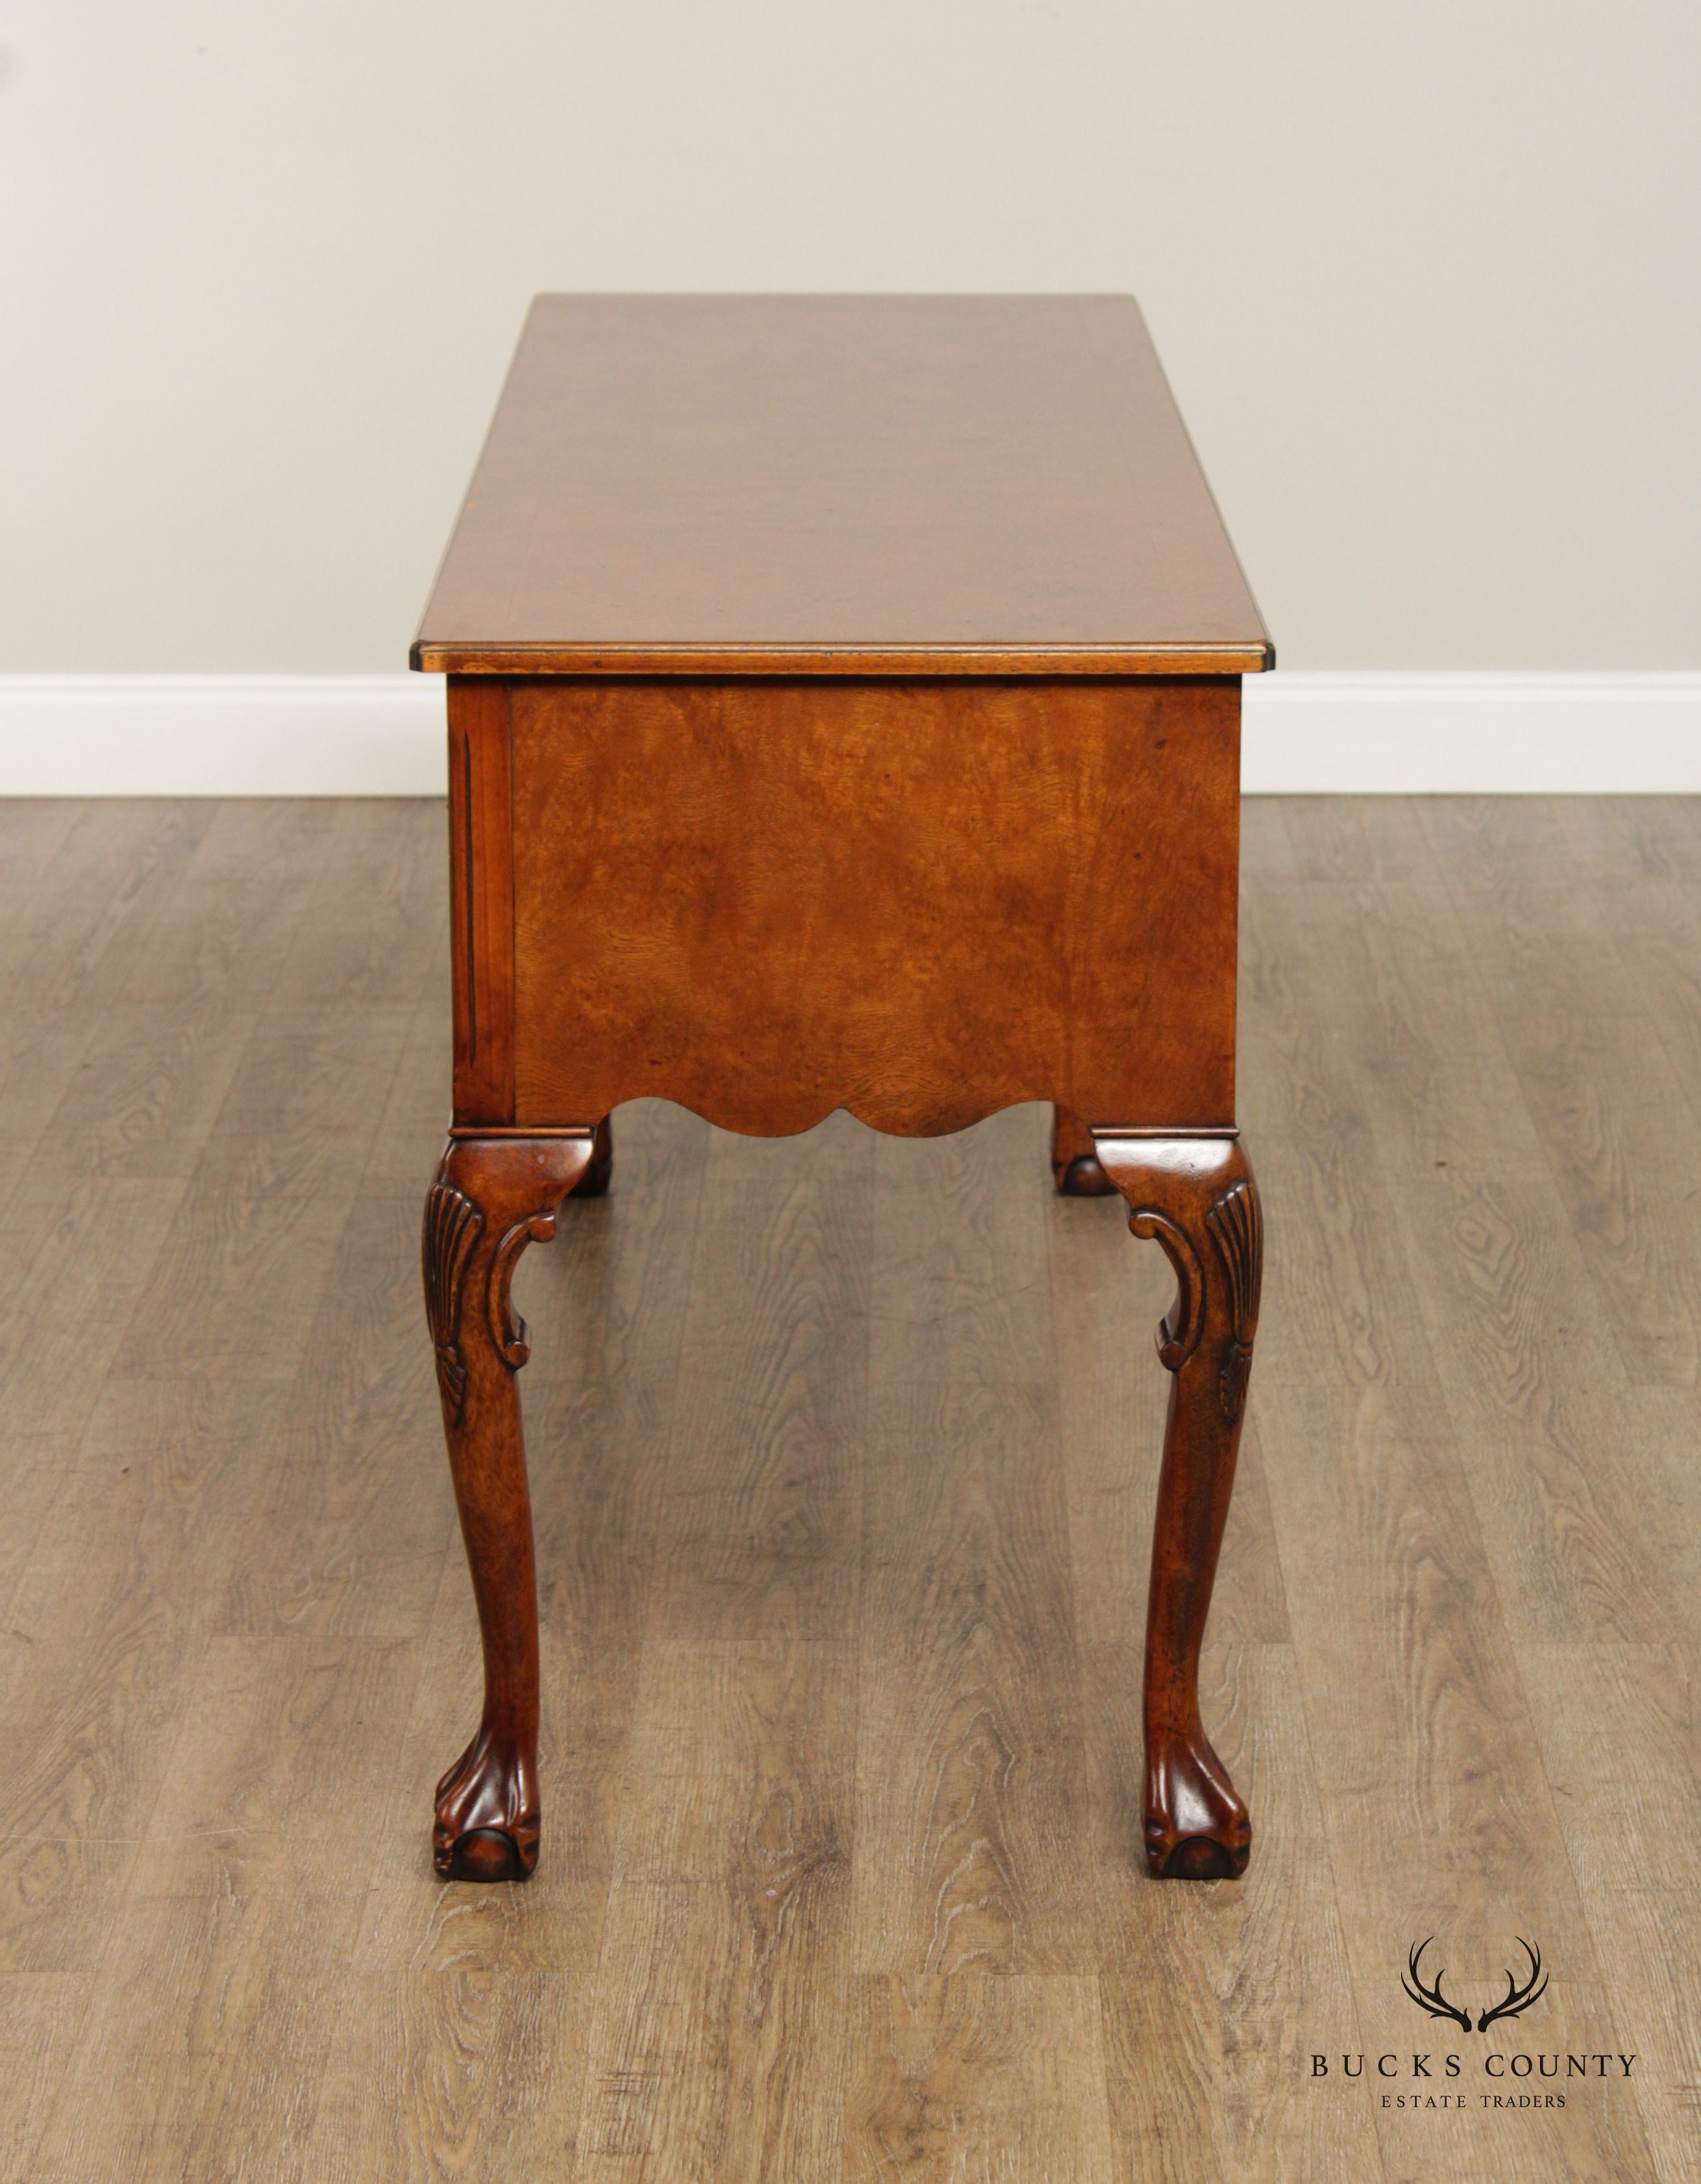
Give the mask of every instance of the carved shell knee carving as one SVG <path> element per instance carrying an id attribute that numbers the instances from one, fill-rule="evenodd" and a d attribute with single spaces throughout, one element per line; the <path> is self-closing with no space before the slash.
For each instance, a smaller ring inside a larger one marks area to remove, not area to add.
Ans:
<path id="1" fill-rule="evenodd" d="M 442 1178 L 433 1184 L 426 1200 L 422 1226 L 422 1265 L 428 1321 L 435 1346 L 436 1373 L 445 1413 L 452 1424 L 459 1423 L 465 1396 L 466 1370 L 459 1342 L 462 1288 L 469 1262 L 483 1225 L 482 1217 L 469 1198 Z"/>
<path id="2" fill-rule="evenodd" d="M 1263 1254 L 1262 1212 L 1255 1191 L 1244 1181 L 1237 1182 L 1214 1203 L 1205 1217 L 1227 1279 L 1230 1319 L 1236 1343 L 1249 1350 L 1256 1330 L 1261 1288 Z"/>

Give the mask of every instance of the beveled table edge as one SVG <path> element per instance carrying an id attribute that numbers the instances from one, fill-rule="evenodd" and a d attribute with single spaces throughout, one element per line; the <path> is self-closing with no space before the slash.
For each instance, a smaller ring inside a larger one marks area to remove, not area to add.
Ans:
<path id="1" fill-rule="evenodd" d="M 1270 671 L 1276 663 L 1270 640 L 1220 645 L 892 646 L 664 644 L 515 644 L 422 637 L 410 647 L 409 666 L 416 671 L 462 675 L 749 677 L 822 677 L 929 679 L 947 677 L 982 677 L 1237 676 Z"/>

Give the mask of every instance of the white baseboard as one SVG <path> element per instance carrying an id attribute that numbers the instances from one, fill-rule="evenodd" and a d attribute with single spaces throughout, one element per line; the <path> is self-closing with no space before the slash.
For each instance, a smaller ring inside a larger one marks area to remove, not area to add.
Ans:
<path id="1" fill-rule="evenodd" d="M 1278 673 L 1245 680 L 1242 782 L 1248 792 L 1302 794 L 1701 794 L 1701 672 L 1627 674 Z"/>
<path id="2" fill-rule="evenodd" d="M 1247 678 L 1243 783 L 1253 793 L 1701 793 L 1701 672 L 1624 675 L 1282 673 Z M 358 677 L 225 676 L 0 676 L 0 795 L 406 796 L 443 794 L 446 766 L 442 677 L 400 674 Z"/>
<path id="3" fill-rule="evenodd" d="M 172 676 L 0 676 L 0 794 L 14 796 L 242 796 L 441 795 L 447 778 L 442 678 L 400 673 L 369 676 L 197 675 Z"/>

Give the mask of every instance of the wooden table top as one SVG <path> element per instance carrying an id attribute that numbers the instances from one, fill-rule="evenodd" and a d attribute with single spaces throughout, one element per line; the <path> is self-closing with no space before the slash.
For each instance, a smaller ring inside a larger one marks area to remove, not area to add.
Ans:
<path id="1" fill-rule="evenodd" d="M 435 671 L 578 674 L 1239 674 L 1270 667 L 1275 656 L 1137 308 L 1129 297 L 544 296 L 536 299 L 414 648 L 413 666 Z"/>

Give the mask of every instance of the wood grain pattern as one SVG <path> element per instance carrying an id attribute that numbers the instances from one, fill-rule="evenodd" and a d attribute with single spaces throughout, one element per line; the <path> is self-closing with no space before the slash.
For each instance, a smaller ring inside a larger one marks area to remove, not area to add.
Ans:
<path id="1" fill-rule="evenodd" d="M 1233 1888 L 1130 1890 L 1126 1878 L 1138 1846 L 1144 1786 L 1139 1729 L 1140 1652 L 1131 1642 L 1082 1646 L 1080 1663 L 1093 1821 L 1092 1839 L 1107 2084 L 1114 2144 L 1127 2173 L 1175 2184 L 1234 2184 L 1248 2176 L 1317 2184 L 1381 2174 L 1371 2103 L 1318 2101 L 1310 2056 L 1363 2051 L 1365 2043 L 1351 1984 L 1333 1867 L 1326 1852 L 1301 1677 L 1291 1645 L 1257 1641 L 1231 1613 L 1221 1613 L 1207 1655 L 1203 1696 L 1219 1745 L 1257 1810 L 1271 1821 L 1244 1879 Z"/>
<path id="2" fill-rule="evenodd" d="M 1009 2177 L 1045 2177 L 1049 2184 L 1084 2184 L 1115 2173 L 1103 2078 L 1103 2048 L 1097 1988 L 1088 1977 L 922 1976 L 865 1977 L 852 1997 L 859 2017 L 861 2064 L 849 2102 L 844 2174 L 904 2184 L 932 2184 L 945 2178 L 982 2184 Z"/>
<path id="3" fill-rule="evenodd" d="M 16 904 L 8 923 L 3 999 L 9 1021 L 52 1022 L 75 1009 L 86 1028 L 123 994 L 146 959 L 165 911 L 180 892 L 216 812 L 216 805 L 141 800 L 81 805 L 35 887 Z"/>
<path id="4" fill-rule="evenodd" d="M 338 1986 L 345 2004 L 336 2042 L 319 2078 L 313 2127 L 299 2168 L 303 2177 L 492 2178 L 557 2176 L 572 2161 L 578 2082 L 590 1989 L 576 1973 L 503 1966 L 496 1971 L 470 1943 L 459 1960 L 344 1975 Z"/>
<path id="5" fill-rule="evenodd" d="M 47 2123 L 31 2176 L 69 2184 L 96 2176 L 175 2176 L 227 2173 L 236 2137 L 265 2150 L 268 2175 L 280 2184 L 307 2184 L 304 2161 L 314 2099 L 334 2042 L 335 2026 L 310 1992 L 311 1966 L 344 1944 L 359 1895 L 346 1882 L 336 1908 L 322 1901 L 308 1919 L 285 1896 L 136 1893 L 106 1938 L 100 1978 L 79 2037 L 78 2068 L 101 2098 L 59 2098 Z"/>
<path id="6" fill-rule="evenodd" d="M 1351 1129 L 1356 1250 L 1387 1262 L 1376 1287 L 1406 1301 L 1388 1316 L 1387 1368 L 1399 1379 L 1449 1362 L 1443 1384 L 1451 1424 L 1470 1457 L 1471 1490 L 1503 1607 L 1520 1639 L 1657 1641 L 1670 1634 L 1670 1617 L 1643 1578 L 1652 1513 L 1622 1456 L 1622 1372 L 1581 1255 L 1570 1210 L 1556 1188 L 1495 1025 L 1495 995 L 1479 974 L 1446 889 L 1425 885 L 1345 886 L 1329 881 L 1266 892 L 1249 922 L 1281 922 L 1292 1005 L 1328 1032 L 1310 1042 L 1306 1070 L 1335 1088 L 1333 1123 Z M 1408 1232 L 1425 1240 L 1420 1258 L 1376 1227 L 1375 1203 L 1400 1190 Z M 1576 1371 L 1556 1376 L 1547 1341 L 1550 1329 L 1562 1327 Z M 1341 1057 L 1355 1050 L 1368 1066 L 1347 1071 Z"/>
<path id="7" fill-rule="evenodd" d="M 451 949 L 454 1000 L 453 1098 L 457 1122 L 503 1125 L 514 1122 L 514 827 L 509 692 L 505 685 L 469 683 L 457 677 L 449 683 L 449 850 Z M 609 1101 L 591 1119 L 609 1112 Z"/>
<path id="8" fill-rule="evenodd" d="M 588 2179 L 708 2179 L 733 2175 L 775 2179 L 835 2173 L 842 2126 L 853 1796 L 853 1661 L 845 1648 L 797 1643 L 782 1609 L 763 1640 L 693 1641 L 651 1637 L 627 1779 L 652 1785 L 659 1795 L 630 1798 L 609 1897 L 578 2142 L 580 2174 Z"/>
<path id="9" fill-rule="evenodd" d="M 1459 922 L 1483 977 L 1503 999 L 1496 1015 L 1500 1039 L 1575 1230 L 1603 1319 L 1631 1379 L 1640 1385 L 1694 1385 L 1701 1368 L 1701 1253 L 1682 1226 L 1652 1217 L 1642 1198 L 1657 1167 L 1662 1190 L 1680 1203 L 1697 1202 L 1701 1171 L 1684 1135 L 1671 1134 L 1666 1117 L 1684 1107 L 1683 1080 L 1663 1045 L 1660 1026 L 1686 1003 L 1681 989 L 1663 1000 L 1644 987 L 1640 965 L 1648 957 L 1671 969 L 1695 958 L 1682 936 L 1695 906 L 1687 891 L 1654 883 L 1639 888 L 1609 944 L 1625 972 L 1610 994 L 1595 999 L 1597 981 L 1577 977 L 1576 961 L 1602 945 L 1598 919 L 1587 901 L 1555 888 L 1545 878 L 1461 892 L 1455 903 Z M 1657 937 L 1653 949 L 1641 944 L 1646 924 Z"/>
<path id="10" fill-rule="evenodd" d="M 864 1496 L 857 1919 L 858 1965 L 866 1972 L 945 1978 L 1069 1972 L 1087 1961 L 1094 1925 L 1086 1864 L 1079 1705 L 1055 1669 L 1072 1652 L 1074 1605 L 1053 1368 L 1053 1332 L 1043 1244 L 1049 1192 L 1035 1110 L 1003 1114 L 971 1135 L 917 1144 L 879 1140 Z"/>
<path id="11" fill-rule="evenodd" d="M 1239 673 L 1273 665 L 1272 652 L 1133 301 L 1126 297 L 554 297 L 536 298 L 413 655 L 419 668 L 509 674 Z"/>
<path id="12" fill-rule="evenodd" d="M 1264 1824 L 1259 1856 L 1234 1887 L 1155 1889 L 1140 1880 L 1139 1646 L 1165 1379 L 1142 1353 L 1174 1283 L 1111 1205 L 1052 1195 L 1044 1108 L 1013 1109 L 959 1138 L 873 1140 L 842 1117 L 810 1148 L 722 1136 L 659 1102 L 622 1111 L 616 1184 L 520 1262 L 545 1669 L 541 1768 L 553 1852 L 526 1890 L 440 1884 L 420 1844 L 420 1800 L 479 1697 L 479 1641 L 441 1460 L 414 1244 L 443 1115 L 442 812 L 375 807 L 346 840 L 382 878 L 327 860 L 338 812 L 0 807 L 25 911 L 0 928 L 0 979 L 65 938 L 0 1047 L 0 1141 L 23 1150 L 0 1201 L 0 1479 L 8 1479 L 0 1629 L 0 2178 L 256 2179 L 783 2174 L 1318 2184 L 1686 2178 L 1693 2164 L 1701 1930 L 1693 1874 L 1701 1569 L 1694 1387 L 1634 1380 L 1609 1279 L 1554 1160 L 1563 1078 L 1519 1068 L 1499 1028 L 1499 910 L 1567 891 L 1568 966 L 1518 939 L 1587 1050 L 1634 1021 L 1665 1057 L 1645 1090 L 1604 1069 L 1598 1097 L 1650 1251 L 1678 1266 L 1693 1211 L 1660 1188 L 1654 1118 L 1684 1160 L 1701 1144 L 1701 1050 L 1681 1006 L 1698 972 L 1678 894 L 1701 874 L 1701 809 L 1504 802 L 1489 814 L 1254 800 L 1246 812 L 1241 1100 L 1276 1240 L 1200 1688 L 1216 1743 Z M 1473 1997 L 1500 1992 L 1508 1930 L 1533 1931 L 1555 1976 L 1513 2048 L 1637 2052 L 1635 2075 L 1548 2117 L 1384 2115 L 1371 2087 L 1311 2082 L 1312 2049 L 1403 2053 L 1431 2038 L 1398 1983 L 1420 1919 Z M 251 1295 L 231 1287 L 229 1198 L 286 1204 L 324 1190 L 343 1217 L 334 1236 L 281 1222 Z M 75 1084 L 82 1056 L 125 1053 L 154 943 L 164 1106 L 120 1071 L 110 1103 Z M 266 1348 L 264 1375 L 170 1363 L 197 1324 Z M 366 906 L 404 960 L 365 966 L 348 934 Z M 175 1105 L 190 1041 L 224 1095 Z M 372 1044 L 337 993 L 344 975 L 378 1005 Z M 88 1315 L 90 1347 L 61 1331 L 53 1299 Z M 279 902 L 247 868 L 273 856 Z"/>
<path id="13" fill-rule="evenodd" d="M 21 1971 L 77 1970 L 94 1964 L 162 1783 L 189 1698 L 192 1668 L 211 1630 L 215 1602 L 189 1582 L 212 1524 L 230 1525 L 233 1541 L 248 1531 L 264 1477 L 263 1451 L 277 1418 L 269 1391 L 208 1382 L 97 1389 L 92 1414 L 60 1464 L 58 1529 L 43 1527 L 14 1592 L 3 1654 L 5 1714 L 20 1741 L 0 1813 L 0 1964 Z"/>
<path id="14" fill-rule="evenodd" d="M 1701 2092 L 1701 2039 L 1690 1997 L 1701 1970 L 1701 1939 L 1692 1920 L 1670 1915 L 1670 1896 L 1696 1886 L 1697 1849 L 1692 1832 L 1672 1825 L 1670 1814 L 1693 1806 L 1701 1781 L 1701 1744 L 1697 1741 L 1694 1649 L 1601 1646 L 1520 1648 L 1520 1660 L 1546 1769 L 1590 1925 L 1601 1937 L 1599 1980 L 1592 1997 L 1597 2023 L 1637 2023 L 1647 2027 L 1646 2070 L 1654 2093 L 1641 2103 L 1651 2175 L 1676 2178 L 1693 2162 L 1695 2103 Z"/>
<path id="15" fill-rule="evenodd" d="M 673 1638 L 737 1639 L 781 1626 L 800 1641 L 843 1643 L 856 1622 L 861 1581 L 859 1523 L 867 1440 L 870 1246 L 876 1140 L 847 1117 L 837 1116 L 802 1137 L 750 1145 L 717 1132 L 712 1138 L 703 1182 L 698 1252 L 676 1368 L 692 1398 L 680 1414 L 659 1524 L 654 1632 Z"/>
<path id="16" fill-rule="evenodd" d="M 513 688 L 516 1121 L 554 1126 L 654 1092 L 731 1128 L 765 1135 L 801 1131 L 841 1106 L 880 1129 L 912 1135 L 949 1132 L 1014 1101 L 1055 1099 L 1089 1123 L 1233 1124 L 1234 918 L 1238 811 L 1238 684 L 1224 680 L 1025 685 L 517 683 Z"/>
<path id="17" fill-rule="evenodd" d="M 0 2175 L 18 2179 L 36 2173 L 37 2148 L 88 2008 L 92 1978 L 87 1975 L 0 1975 L 0 2081 L 8 2090 L 0 2125 Z"/>
<path id="18" fill-rule="evenodd" d="M 1389 1932 L 1432 1909 L 1463 1934 L 1542 1927 L 1552 1952 L 1581 1977 L 1592 1950 L 1473 1505 L 1469 1466 L 1454 1445 L 1433 1389 L 1372 1390 L 1364 1395 L 1264 1389 L 1264 1434 L 1273 1445 L 1329 1451 L 1328 1465 L 1295 1463 L 1272 1475 L 1272 1496 L 1300 1672 L 1307 1691 L 1340 1692 L 1317 1764 L 1324 1818 L 1343 1901 L 1343 1930 L 1354 1976 L 1369 1980 L 1387 1960 Z M 1415 1812 L 1424 1814 L 1422 1857 L 1404 1861 L 1390 1852 Z"/>
<path id="19" fill-rule="evenodd" d="M 288 1634 L 211 1638 L 202 1650 L 165 1780 L 154 1802 L 131 1878 L 132 1892 L 219 1897 L 264 1895 L 298 1909 L 342 1920 L 346 1946 L 359 1906 L 339 1856 L 342 1844 L 360 1834 L 382 1802 L 419 1672 L 418 1648 L 407 1639 L 355 1639 L 338 1633 L 301 1641 Z"/>

